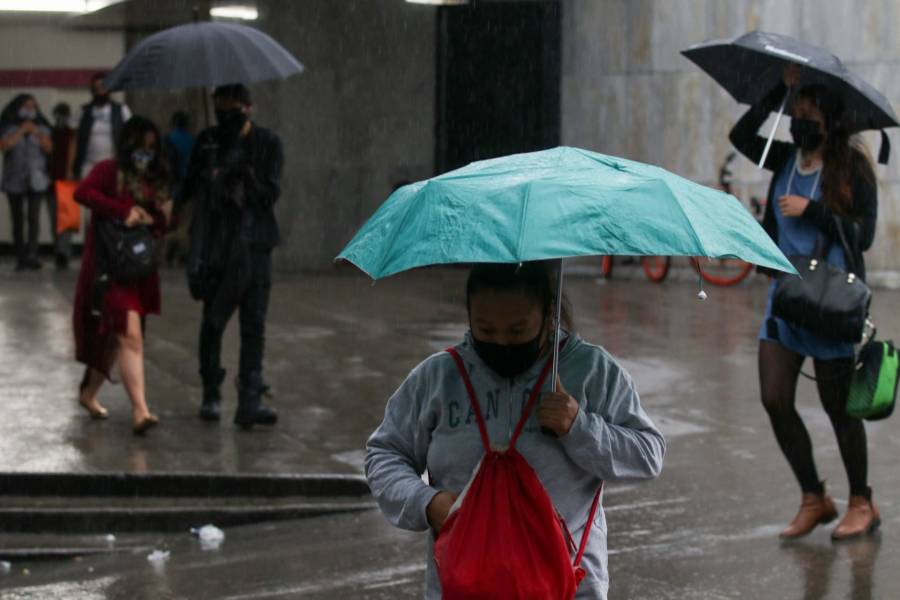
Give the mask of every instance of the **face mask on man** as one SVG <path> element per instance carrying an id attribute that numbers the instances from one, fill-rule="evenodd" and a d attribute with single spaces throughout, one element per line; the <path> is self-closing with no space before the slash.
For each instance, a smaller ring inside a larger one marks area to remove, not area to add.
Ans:
<path id="1" fill-rule="evenodd" d="M 230 109 L 219 109 L 215 111 L 216 119 L 218 124 L 226 138 L 236 138 L 240 133 L 246 123 L 248 116 L 239 108 L 232 108 Z"/>
<path id="2" fill-rule="evenodd" d="M 527 342 L 519 344 L 505 345 L 481 341 L 472 336 L 475 351 L 482 360 L 495 372 L 505 378 L 513 378 L 527 371 L 539 358 L 541 351 L 541 339 L 543 331 L 543 327 L 535 338 Z"/>
<path id="3" fill-rule="evenodd" d="M 70 128 L 70 117 L 66 115 L 57 115 L 55 118 L 56 127 L 61 128 Z"/>
<path id="4" fill-rule="evenodd" d="M 811 151 L 816 149 L 822 144 L 824 137 L 820 132 L 820 126 L 818 122 L 813 120 L 798 118 L 792 118 L 790 128 L 791 134 L 795 145 L 804 151 Z"/>
<path id="5" fill-rule="evenodd" d="M 37 117 L 37 113 L 34 109 L 22 108 L 18 112 L 19 118 L 24 121 L 34 121 Z"/>
<path id="6" fill-rule="evenodd" d="M 138 172 L 145 172 L 155 157 L 155 153 L 153 150 L 139 149 L 132 152 L 132 162 Z"/>

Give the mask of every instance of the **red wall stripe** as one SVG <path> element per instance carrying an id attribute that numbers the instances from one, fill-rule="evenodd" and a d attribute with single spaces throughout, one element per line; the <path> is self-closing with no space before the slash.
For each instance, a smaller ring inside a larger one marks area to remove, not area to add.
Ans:
<path id="1" fill-rule="evenodd" d="M 98 68 L 88 69 L 10 69 L 6 70 L 0 69 L 0 87 L 11 88 L 45 87 L 62 88 L 85 88 L 89 85 L 91 77 L 96 73 L 108 71 L 108 69 Z"/>

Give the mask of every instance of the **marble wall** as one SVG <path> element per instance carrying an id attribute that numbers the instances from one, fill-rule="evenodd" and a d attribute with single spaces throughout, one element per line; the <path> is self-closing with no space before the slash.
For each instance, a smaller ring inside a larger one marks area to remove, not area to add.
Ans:
<path id="1" fill-rule="evenodd" d="M 335 256 L 400 181 L 424 179 L 433 174 L 434 156 L 435 8 L 408 4 L 402 1 L 335 0 L 266 0 L 259 2 L 261 20 L 257 25 L 278 40 L 308 68 L 304 73 L 282 82 L 254 87 L 259 122 L 276 125 L 283 140 L 286 157 L 283 197 L 277 212 L 284 236 L 284 245 L 276 254 L 276 264 L 283 270 L 329 269 Z"/>
<path id="2" fill-rule="evenodd" d="M 689 178 L 715 186 L 720 165 L 731 149 L 726 134 L 745 108 L 737 104 L 704 73 L 681 55 L 680 50 L 705 39 L 735 36 L 756 29 L 792 35 L 830 49 L 863 78 L 887 95 L 896 109 L 900 110 L 900 34 L 900 3 L 887 0 L 563 0 L 562 130 L 562 143 L 658 164 Z M 880 182 L 880 217 L 875 245 L 866 257 L 871 270 L 900 271 L 900 129 L 889 131 L 894 151 L 891 164 L 877 169 Z M 759 171 L 742 156 L 735 164 L 735 191 L 740 196 L 765 195 L 770 173 Z M 877 155 L 879 136 L 866 136 L 870 150 Z M 788 138 L 786 119 L 778 136 Z"/>

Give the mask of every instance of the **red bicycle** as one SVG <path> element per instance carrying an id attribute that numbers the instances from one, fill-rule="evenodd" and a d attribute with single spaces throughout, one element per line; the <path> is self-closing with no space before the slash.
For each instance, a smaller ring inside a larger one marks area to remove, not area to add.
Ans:
<path id="1" fill-rule="evenodd" d="M 711 259 L 701 267 L 701 257 L 691 257 L 690 261 L 693 268 L 703 280 L 713 285 L 725 287 L 736 285 L 744 280 L 752 271 L 754 265 L 738 259 Z M 672 256 L 645 256 L 640 258 L 641 267 L 649 280 L 655 283 L 660 283 L 665 280 L 671 267 Z M 727 193 L 732 193 L 732 173 L 730 166 L 737 156 L 735 152 L 730 152 L 719 171 L 719 181 L 721 189 Z M 603 256 L 601 262 L 601 277 L 611 278 L 613 270 L 613 256 Z M 764 209 L 765 202 L 754 196 L 750 198 L 750 208 L 758 220 Z"/>

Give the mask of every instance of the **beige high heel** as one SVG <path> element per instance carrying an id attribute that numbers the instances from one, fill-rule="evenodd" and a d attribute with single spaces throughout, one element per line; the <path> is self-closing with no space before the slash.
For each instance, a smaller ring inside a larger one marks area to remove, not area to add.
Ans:
<path id="1" fill-rule="evenodd" d="M 159 419 L 155 414 L 150 414 L 137 423 L 133 425 L 133 434 L 136 436 L 144 436 L 148 430 L 158 425 Z"/>

